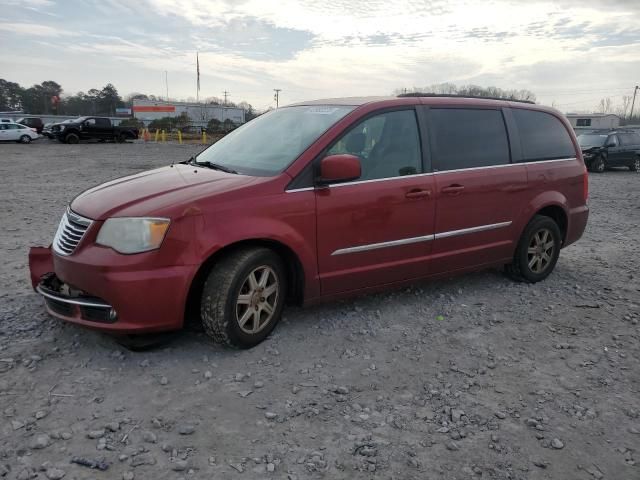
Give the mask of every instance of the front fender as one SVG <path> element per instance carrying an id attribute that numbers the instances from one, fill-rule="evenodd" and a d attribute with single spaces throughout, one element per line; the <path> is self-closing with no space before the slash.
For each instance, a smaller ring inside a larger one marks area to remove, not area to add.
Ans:
<path id="1" fill-rule="evenodd" d="M 220 250 L 242 242 L 253 241 L 266 241 L 275 242 L 289 248 L 296 256 L 303 268 L 305 284 L 305 298 L 312 298 L 319 295 L 319 282 L 318 278 L 315 239 L 315 218 L 307 215 L 308 220 L 299 219 L 295 221 L 288 218 L 248 216 L 234 218 L 227 218 L 219 223 L 209 223 L 200 218 L 197 232 L 195 237 L 199 244 L 196 249 L 200 254 L 200 263 L 203 263 Z M 311 243 L 308 239 L 314 239 Z"/>

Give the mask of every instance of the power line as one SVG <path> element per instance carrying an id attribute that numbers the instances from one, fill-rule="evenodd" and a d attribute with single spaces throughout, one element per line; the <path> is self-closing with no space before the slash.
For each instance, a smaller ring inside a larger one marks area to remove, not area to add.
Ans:
<path id="1" fill-rule="evenodd" d="M 230 92 L 229 92 L 225 90 L 224 92 L 223 90 L 224 98 L 224 105 L 227 105 L 227 98 Z"/>

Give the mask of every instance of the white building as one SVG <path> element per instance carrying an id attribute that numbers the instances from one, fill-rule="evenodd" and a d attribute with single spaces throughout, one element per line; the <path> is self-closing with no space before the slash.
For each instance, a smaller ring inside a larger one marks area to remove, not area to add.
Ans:
<path id="1" fill-rule="evenodd" d="M 574 128 L 610 129 L 616 128 L 620 126 L 620 117 L 613 114 L 602 114 L 598 113 L 586 114 L 580 114 L 568 113 L 566 116 Z"/>
<path id="2" fill-rule="evenodd" d="M 206 127 L 210 120 L 216 119 L 222 122 L 228 119 L 237 125 L 245 122 L 245 113 L 242 108 L 219 105 L 199 103 L 176 102 L 154 101 L 150 100 L 134 99 L 132 108 L 134 117 L 140 120 L 147 126 L 151 121 L 167 117 L 177 117 L 185 113 L 191 119 L 192 125 L 199 127 Z"/>

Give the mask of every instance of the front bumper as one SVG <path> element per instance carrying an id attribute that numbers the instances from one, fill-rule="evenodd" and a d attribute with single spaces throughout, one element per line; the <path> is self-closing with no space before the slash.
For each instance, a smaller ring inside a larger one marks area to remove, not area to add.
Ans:
<path id="1" fill-rule="evenodd" d="M 52 252 L 51 248 L 36 247 L 30 250 L 29 259 L 31 282 L 34 289 L 44 297 L 47 312 L 54 317 L 90 328 L 118 334 L 159 332 L 177 330 L 183 326 L 186 299 L 191 280 L 197 269 L 196 265 L 167 266 L 154 268 L 152 261 L 118 266 L 106 263 L 98 257 L 95 263 L 87 263 L 88 255 L 83 260 L 73 257 L 62 257 Z"/>

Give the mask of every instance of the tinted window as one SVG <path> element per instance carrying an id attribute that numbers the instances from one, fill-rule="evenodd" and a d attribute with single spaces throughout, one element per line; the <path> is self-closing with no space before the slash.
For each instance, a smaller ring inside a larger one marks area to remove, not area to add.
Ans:
<path id="1" fill-rule="evenodd" d="M 109 127 L 110 125 L 110 120 L 108 119 L 103 118 L 99 118 L 97 119 L 96 120 L 96 125 L 102 127 Z"/>
<path id="2" fill-rule="evenodd" d="M 523 154 L 523 161 L 536 161 L 569 158 L 575 157 L 576 153 L 570 136 L 565 127 L 560 120 L 548 113 L 521 109 L 513 109 L 513 113 L 519 132 Z"/>
<path id="3" fill-rule="evenodd" d="M 6 127 L 9 129 L 14 129 L 25 128 L 23 127 L 22 127 L 16 124 L 8 124 Z"/>
<path id="4" fill-rule="evenodd" d="M 421 173 L 421 153 L 419 133 L 414 110 L 401 110 L 403 111 L 388 112 L 368 118 L 351 129 L 328 151 L 328 155 L 339 154 L 351 154 L 360 157 L 362 171 L 361 180 L 379 179 Z"/>
<path id="5" fill-rule="evenodd" d="M 469 109 L 431 109 L 431 113 L 435 152 L 434 166 L 438 170 L 452 170 L 477 167 L 508 164 L 510 160 L 509 146 L 505 123 L 501 111 L 495 110 Z"/>
<path id="6" fill-rule="evenodd" d="M 95 126 L 96 124 L 96 119 L 92 118 L 85 120 L 84 124 L 90 126 Z"/>
<path id="7" fill-rule="evenodd" d="M 632 133 L 628 133 L 624 134 L 620 134 L 618 135 L 622 145 L 628 146 L 629 145 L 635 145 L 640 144 L 640 135 Z"/>
<path id="8" fill-rule="evenodd" d="M 607 142 L 607 146 L 617 147 L 620 143 L 617 136 L 616 135 L 612 135 L 608 138 Z"/>

